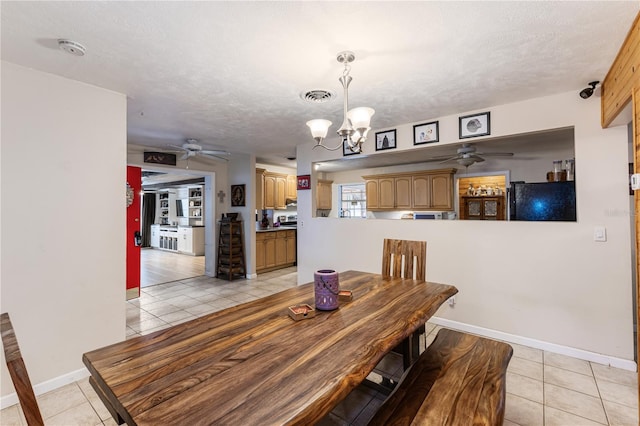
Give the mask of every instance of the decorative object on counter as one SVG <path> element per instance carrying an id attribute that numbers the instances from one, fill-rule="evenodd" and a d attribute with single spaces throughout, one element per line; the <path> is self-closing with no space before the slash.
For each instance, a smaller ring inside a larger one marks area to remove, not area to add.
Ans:
<path id="1" fill-rule="evenodd" d="M 331 151 L 335 151 L 343 147 L 344 142 L 348 143 L 349 150 L 355 153 L 362 153 L 362 145 L 366 140 L 370 125 L 371 118 L 375 113 L 374 109 L 366 107 L 359 107 L 348 111 L 348 87 L 352 79 L 349 74 L 351 67 L 349 64 L 355 60 L 355 54 L 350 51 L 338 52 L 336 60 L 344 65 L 343 75 L 339 78 L 344 90 L 344 96 L 343 101 L 344 105 L 343 118 L 343 122 L 337 133 L 341 139 L 341 144 L 333 148 L 329 148 L 322 144 L 327 134 L 329 126 L 332 124 L 329 120 L 317 119 L 311 120 L 306 123 L 310 128 L 313 138 L 316 142 L 314 149 L 319 146 Z M 311 92 L 304 93 L 302 98 L 314 102 L 318 102 L 318 98 L 306 96 Z"/>
<path id="2" fill-rule="evenodd" d="M 288 313 L 291 318 L 297 321 L 304 319 L 309 319 L 315 317 L 315 309 L 311 306 L 307 304 L 303 304 L 299 305 L 293 306 L 288 307 Z"/>
<path id="3" fill-rule="evenodd" d="M 461 139 L 481 136 L 490 135 L 490 111 L 481 113 L 464 116 L 459 117 L 459 138 Z"/>
<path id="4" fill-rule="evenodd" d="M 469 184 L 469 186 L 467 190 L 467 195 L 474 195 L 474 189 L 472 184 Z"/>
<path id="5" fill-rule="evenodd" d="M 222 203 L 224 202 L 224 199 L 226 195 L 224 192 L 225 191 L 220 190 L 217 194 L 218 198 L 219 198 L 219 202 Z"/>
<path id="6" fill-rule="evenodd" d="M 231 206 L 245 206 L 245 184 L 241 184 L 237 185 L 231 185 Z"/>
<path id="7" fill-rule="evenodd" d="M 297 176 L 297 190 L 309 190 L 311 186 L 310 187 L 311 183 L 310 175 L 299 175 L 301 176 Z"/>
<path id="8" fill-rule="evenodd" d="M 554 161 L 553 162 L 553 180 L 557 182 L 561 180 L 562 166 L 562 160 L 556 160 Z"/>
<path id="9" fill-rule="evenodd" d="M 414 130 L 414 145 L 417 145 L 429 143 L 434 143 L 439 141 L 439 122 L 437 121 L 416 125 L 413 126 Z"/>
<path id="10" fill-rule="evenodd" d="M 339 307 L 338 301 L 339 289 L 339 278 L 338 274 L 335 270 L 327 269 L 323 269 L 315 272 L 314 277 L 315 301 L 316 309 L 321 310 L 333 310 Z"/>
<path id="11" fill-rule="evenodd" d="M 338 298 L 339 302 L 349 302 L 353 300 L 352 290 L 340 290 L 338 294 Z"/>
<path id="12" fill-rule="evenodd" d="M 263 213 L 263 215 L 262 219 L 260 223 L 260 227 L 263 229 L 265 229 L 269 227 L 269 221 L 267 213 Z"/>
<path id="13" fill-rule="evenodd" d="M 376 133 L 376 151 L 384 150 L 389 149 L 396 149 L 396 129 L 387 131 L 381 132 Z"/>

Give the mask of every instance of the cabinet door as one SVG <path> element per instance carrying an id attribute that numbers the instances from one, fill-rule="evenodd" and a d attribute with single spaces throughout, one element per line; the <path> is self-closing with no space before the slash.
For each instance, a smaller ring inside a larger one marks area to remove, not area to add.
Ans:
<path id="1" fill-rule="evenodd" d="M 264 209 L 275 209 L 276 203 L 276 180 L 275 176 L 264 175 Z"/>
<path id="2" fill-rule="evenodd" d="M 425 175 L 423 176 L 413 176 L 412 181 L 412 202 L 413 208 L 418 209 L 430 209 L 429 176 Z"/>
<path id="3" fill-rule="evenodd" d="M 286 251 L 287 247 L 287 243 L 283 232 L 278 232 L 275 241 L 275 265 L 282 265 L 286 264 L 287 255 Z"/>
<path id="4" fill-rule="evenodd" d="M 374 210 L 379 209 L 379 195 L 378 182 L 377 178 L 372 180 L 366 180 L 365 184 L 366 194 L 366 204 L 367 210 Z"/>
<path id="5" fill-rule="evenodd" d="M 191 237 L 187 235 L 189 230 L 190 229 L 183 228 L 179 228 L 178 231 L 177 251 L 188 253 L 191 252 L 190 246 L 192 245 L 187 243 L 187 239 L 188 239 L 190 243 Z"/>
<path id="6" fill-rule="evenodd" d="M 483 220 L 483 207 L 482 200 L 478 198 L 469 198 L 465 200 L 465 219 L 472 220 Z"/>
<path id="7" fill-rule="evenodd" d="M 265 209 L 264 204 L 264 169 L 256 169 L 256 209 Z"/>
<path id="8" fill-rule="evenodd" d="M 411 186 L 412 184 L 410 175 L 406 177 L 399 177 L 394 179 L 395 189 L 395 207 L 399 209 L 410 209 L 412 205 L 411 198 Z"/>
<path id="9" fill-rule="evenodd" d="M 395 205 L 395 178 L 381 178 L 378 180 L 379 196 L 379 209 L 393 209 Z"/>
<path id="10" fill-rule="evenodd" d="M 287 175 L 286 180 L 287 184 L 286 187 L 287 189 L 286 194 L 286 198 L 293 199 L 297 199 L 297 177 L 294 175 Z"/>
<path id="11" fill-rule="evenodd" d="M 264 236 L 261 232 L 256 235 L 256 270 L 258 271 L 266 267 L 266 246 Z"/>
<path id="12" fill-rule="evenodd" d="M 276 188 L 276 194 L 275 209 L 286 209 L 286 204 L 285 200 L 286 198 L 287 184 L 285 176 L 278 176 L 275 178 Z"/>
<path id="13" fill-rule="evenodd" d="M 153 225 L 151 226 L 150 245 L 150 246 L 154 248 L 159 248 L 160 236 L 159 226 Z"/>
<path id="14" fill-rule="evenodd" d="M 431 175 L 430 178 L 431 208 L 436 209 L 449 210 L 453 209 L 453 191 L 452 178 L 450 174 Z"/>
<path id="15" fill-rule="evenodd" d="M 276 239 L 270 238 L 265 240 L 264 249 L 265 247 L 265 267 L 268 268 L 276 266 Z"/>
<path id="16" fill-rule="evenodd" d="M 317 209 L 330 210 L 332 207 L 332 186 L 330 182 L 319 181 L 317 185 L 317 194 L 316 207 Z"/>
<path id="17" fill-rule="evenodd" d="M 294 263 L 296 260 L 296 249 L 297 251 L 296 242 L 296 231 L 286 231 L 286 263 Z"/>

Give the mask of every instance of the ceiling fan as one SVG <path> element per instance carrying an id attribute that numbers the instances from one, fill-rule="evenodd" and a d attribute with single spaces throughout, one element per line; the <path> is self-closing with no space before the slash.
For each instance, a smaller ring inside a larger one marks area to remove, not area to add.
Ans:
<path id="1" fill-rule="evenodd" d="M 427 159 L 426 162 L 437 161 L 444 163 L 454 161 L 461 165 L 467 167 L 475 163 L 485 161 L 485 157 L 493 156 L 494 157 L 509 157 L 514 155 L 513 153 L 505 152 L 489 152 L 485 153 L 476 151 L 476 147 L 471 144 L 464 143 L 457 149 L 457 153 L 453 156 L 449 155 L 434 157 Z"/>
<path id="2" fill-rule="evenodd" d="M 179 149 L 183 154 L 180 158 L 180 160 L 184 160 L 196 156 L 203 156 L 216 158 L 221 160 L 228 161 L 228 158 L 224 158 L 230 155 L 229 151 L 219 150 L 215 150 L 205 149 L 200 145 L 196 139 L 187 139 L 185 143 L 181 146 L 173 145 L 169 145 L 170 147 Z"/>

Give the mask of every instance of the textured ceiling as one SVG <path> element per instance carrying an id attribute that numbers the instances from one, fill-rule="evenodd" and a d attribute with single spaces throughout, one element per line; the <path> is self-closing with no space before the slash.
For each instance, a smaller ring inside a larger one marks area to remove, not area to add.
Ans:
<path id="1" fill-rule="evenodd" d="M 637 1 L 567 2 L 106 2 L 1 2 L 1 58 L 8 61 L 123 93 L 128 96 L 128 143 L 163 148 L 192 137 L 211 147 L 242 153 L 255 153 L 261 162 L 278 164 L 295 153 L 296 144 L 313 143 L 304 122 L 312 118 L 326 118 L 333 121 L 332 133 L 342 121 L 341 65 L 334 60 L 337 52 L 350 49 L 357 55 L 351 69 L 350 106 L 371 106 L 377 110 L 372 122 L 373 130 L 560 92 L 583 89 L 589 81 L 603 79 L 640 7 Z M 305 103 L 299 93 L 315 88 L 329 89 L 339 95 L 332 101 L 321 105 Z M 75 40 L 88 48 L 85 57 L 73 57 L 56 48 L 59 37 Z"/>

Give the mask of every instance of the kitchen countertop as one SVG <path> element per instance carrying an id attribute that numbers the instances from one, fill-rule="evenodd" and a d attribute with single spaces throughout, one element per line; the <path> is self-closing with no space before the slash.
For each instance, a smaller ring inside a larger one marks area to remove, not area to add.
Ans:
<path id="1" fill-rule="evenodd" d="M 293 230 L 297 230 L 297 227 L 293 226 L 280 226 L 278 227 L 271 227 L 264 229 L 257 229 L 256 232 L 272 232 L 276 231 Z"/>

